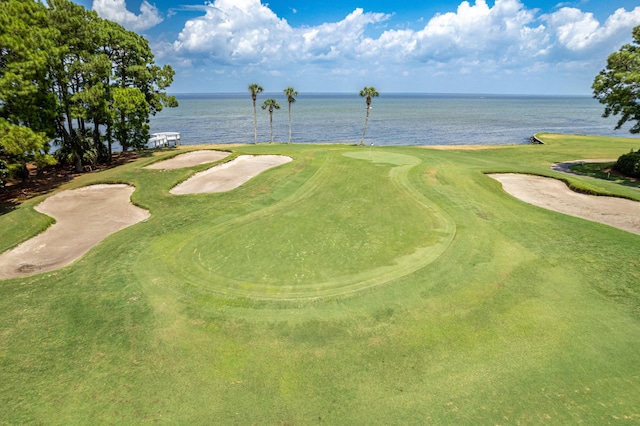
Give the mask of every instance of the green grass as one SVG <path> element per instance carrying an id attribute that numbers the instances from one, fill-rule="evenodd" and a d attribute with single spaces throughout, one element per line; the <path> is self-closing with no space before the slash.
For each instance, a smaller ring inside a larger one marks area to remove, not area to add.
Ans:
<path id="1" fill-rule="evenodd" d="M 639 188 L 640 186 L 640 182 L 636 179 L 631 178 L 619 175 L 619 174 L 610 172 L 615 162 L 599 162 L 597 163 L 581 163 L 571 166 L 570 169 L 574 172 L 599 179 L 611 181 L 623 185 Z"/>
<path id="2" fill-rule="evenodd" d="M 322 424 L 585 424 L 637 423 L 640 418 L 640 236 L 528 205 L 509 196 L 485 172 L 523 172 L 561 178 L 578 188 L 640 200 L 638 190 L 613 183 L 551 171 L 550 163 L 582 158 L 617 157 L 634 146 L 638 140 L 542 134 L 545 145 L 498 147 L 493 149 L 444 151 L 414 147 L 360 147 L 332 145 L 263 145 L 234 147 L 234 154 L 288 154 L 294 161 L 266 172 L 237 189 L 223 194 L 171 196 L 168 189 L 207 166 L 171 171 L 143 170 L 159 156 L 80 178 L 62 189 L 100 182 L 127 182 L 137 186 L 132 201 L 152 212 L 149 220 L 114 234 L 68 268 L 27 278 L 0 281 L 0 424 Z M 45 228 L 50 221 L 32 210 L 36 199 L 0 217 L 0 247 L 6 250 Z"/>

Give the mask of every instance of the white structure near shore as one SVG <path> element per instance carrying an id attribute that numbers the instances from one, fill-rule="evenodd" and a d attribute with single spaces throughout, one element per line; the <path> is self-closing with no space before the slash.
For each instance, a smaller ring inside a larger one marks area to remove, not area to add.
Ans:
<path id="1" fill-rule="evenodd" d="M 180 132 L 162 132 L 160 133 L 154 133 L 150 136 L 147 147 L 150 148 L 156 148 L 174 146 L 180 146 Z"/>

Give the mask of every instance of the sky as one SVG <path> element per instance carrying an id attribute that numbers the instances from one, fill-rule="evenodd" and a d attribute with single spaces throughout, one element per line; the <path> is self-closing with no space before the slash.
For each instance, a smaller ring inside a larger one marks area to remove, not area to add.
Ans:
<path id="1" fill-rule="evenodd" d="M 606 66 L 607 56 L 632 40 L 631 29 L 640 23 L 638 0 L 578 0 L 572 1 L 534 0 L 399 0 L 393 1 L 371 0 L 211 0 L 206 2 L 161 0 L 75 0 L 79 4 L 142 35 L 149 40 L 157 65 L 170 64 L 176 73 L 169 93 L 244 92 L 250 83 L 258 83 L 268 92 L 280 92 L 290 85 L 300 92 L 358 92 L 365 86 L 373 86 L 380 92 L 566 95 L 590 95 L 594 77 Z"/>

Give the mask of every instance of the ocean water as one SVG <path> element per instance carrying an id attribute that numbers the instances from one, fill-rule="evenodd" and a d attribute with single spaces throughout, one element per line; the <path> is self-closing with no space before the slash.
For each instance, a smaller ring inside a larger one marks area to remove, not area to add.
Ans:
<path id="1" fill-rule="evenodd" d="M 602 118 L 603 106 L 589 96 L 522 96 L 488 95 L 394 94 L 383 94 L 373 100 L 366 135 L 366 144 L 383 145 L 455 145 L 460 144 L 485 145 L 526 144 L 534 133 L 543 132 L 631 137 L 627 127 L 615 132 L 616 118 Z M 165 109 L 151 119 L 151 132 L 180 131 L 182 145 L 211 144 L 254 143 L 253 106 L 249 92 L 234 94 L 178 94 L 179 107 Z M 292 143 L 359 143 L 362 135 L 366 112 L 365 100 L 356 94 L 311 94 L 301 93 L 292 107 Z M 269 141 L 269 112 L 261 109 L 262 102 L 269 97 L 275 98 L 282 108 L 273 113 L 273 137 L 275 142 L 286 142 L 288 138 L 288 103 L 283 93 L 260 93 L 257 102 L 257 125 L 259 142 Z"/>

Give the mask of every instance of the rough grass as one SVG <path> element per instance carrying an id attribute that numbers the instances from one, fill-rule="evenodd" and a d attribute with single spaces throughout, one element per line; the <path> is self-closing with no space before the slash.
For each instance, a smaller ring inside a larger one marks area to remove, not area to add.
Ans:
<path id="1" fill-rule="evenodd" d="M 534 207 L 512 198 L 484 172 L 521 172 L 561 177 L 548 166 L 562 160 L 618 156 L 636 144 L 636 140 L 552 135 L 540 135 L 546 145 L 504 147 L 488 150 L 436 150 L 405 147 L 368 147 L 301 145 L 235 146 L 234 153 L 273 153 L 290 155 L 295 161 L 266 172 L 236 190 L 223 194 L 170 196 L 169 188 L 206 166 L 174 171 L 143 170 L 150 158 L 73 181 L 72 186 L 115 181 L 135 184 L 134 203 L 151 210 L 151 219 L 110 237 L 80 260 L 63 270 L 22 279 L 0 281 L 0 423 L 97 424 L 179 423 L 212 424 L 508 424 L 637 422 L 640 418 L 640 236 Z M 1 247 L 10 247 L 46 226 L 47 220 L 33 214 L 32 202 L 0 217 Z M 563 177 L 575 185 L 587 185 L 595 191 L 640 199 L 637 190 L 578 176 Z"/>
<path id="2" fill-rule="evenodd" d="M 611 181 L 618 184 L 638 188 L 640 188 L 640 179 L 628 177 L 624 176 L 612 169 L 615 163 L 616 162 L 607 162 L 605 163 L 600 162 L 596 163 L 581 163 L 570 167 L 571 171 L 598 179 Z"/>

